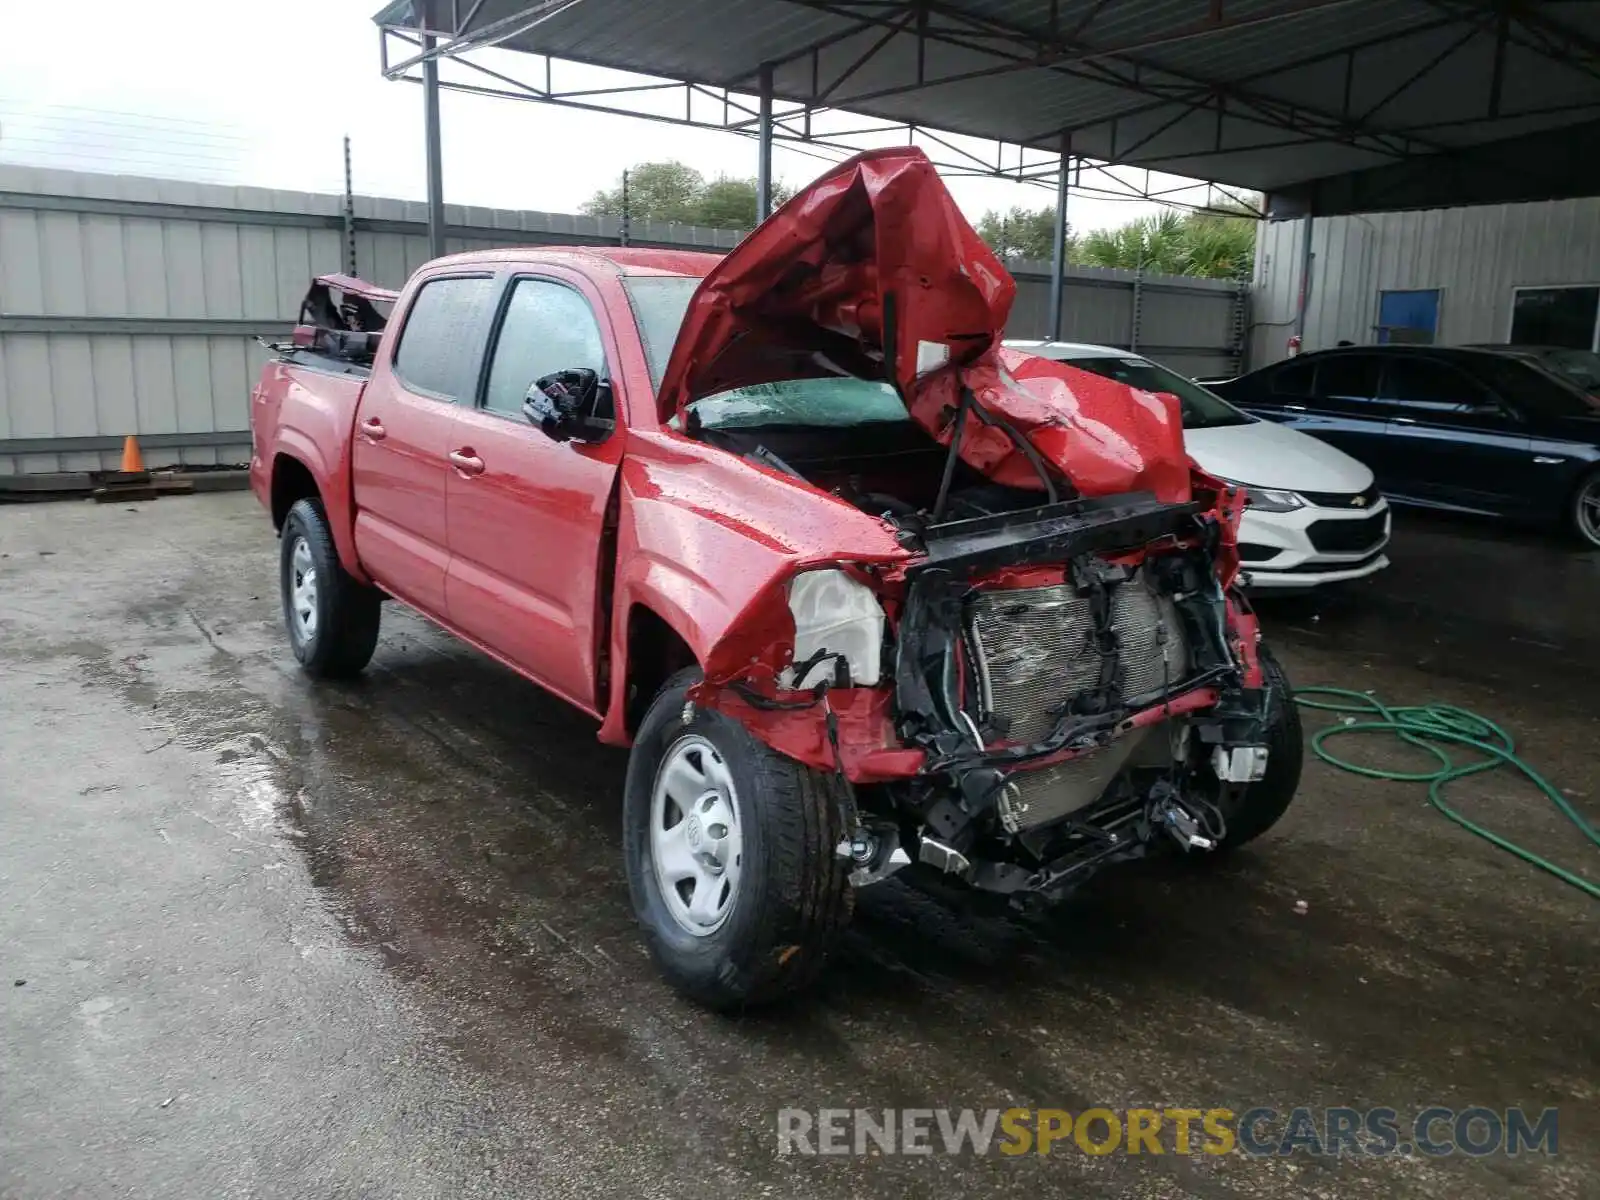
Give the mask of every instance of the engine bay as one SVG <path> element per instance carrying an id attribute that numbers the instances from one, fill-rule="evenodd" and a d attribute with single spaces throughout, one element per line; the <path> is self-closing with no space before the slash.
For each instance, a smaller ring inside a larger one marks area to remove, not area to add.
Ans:
<path id="1" fill-rule="evenodd" d="M 1037 507 L 1043 498 L 1041 490 L 1000 485 L 957 458 L 952 463 L 949 451 L 910 420 L 865 423 L 847 430 L 796 426 L 699 430 L 701 439 L 755 463 L 790 474 L 918 537 L 930 525 L 947 465 L 952 474 L 942 518 L 955 521 L 1019 512 Z"/>

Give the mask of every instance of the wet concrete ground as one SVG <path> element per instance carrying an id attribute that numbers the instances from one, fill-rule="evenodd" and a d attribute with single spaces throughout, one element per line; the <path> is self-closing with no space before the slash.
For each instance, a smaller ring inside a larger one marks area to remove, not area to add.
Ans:
<path id="1" fill-rule="evenodd" d="M 948 912 L 893 882 L 865 895 L 849 941 L 811 1003 L 743 1019 L 714 1018 L 678 1000 L 658 982 L 635 937 L 619 863 L 617 804 L 625 757 L 595 744 L 590 722 L 403 611 L 389 610 L 375 668 L 355 686 L 314 686 L 295 670 L 278 625 L 272 533 L 253 500 L 242 493 L 109 508 L 76 503 L 0 510 L 0 928 L 4 1017 L 0 1062 L 0 1196 L 17 1197 L 939 1196 L 984 1195 L 1575 1197 L 1600 1195 L 1600 924 L 1594 903 L 1448 824 L 1412 786 L 1375 783 L 1310 763 L 1298 801 L 1273 834 L 1214 870 L 1148 864 L 1102 880 L 1041 928 Z M 1600 743 L 1587 641 L 1515 636 L 1456 610 L 1466 589 L 1514 591 L 1533 560 L 1560 579 L 1593 566 L 1552 548 L 1423 524 L 1402 528 L 1403 574 L 1431 590 L 1425 606 L 1374 588 L 1264 608 L 1267 628 L 1295 680 L 1373 689 L 1394 702 L 1438 699 L 1482 710 L 1516 731 L 1530 760 L 1596 815 Z M 775 1157 L 775 1111 L 782 1106 L 1008 1107 L 1388 1105 L 1407 1113 L 1433 1105 L 1560 1106 L 1559 1157 L 1279 1159 L 1081 1155 L 883 1159 Z M 1506 775 L 1459 784 L 1460 807 L 1551 857 L 1600 875 L 1592 850 L 1532 791 Z"/>

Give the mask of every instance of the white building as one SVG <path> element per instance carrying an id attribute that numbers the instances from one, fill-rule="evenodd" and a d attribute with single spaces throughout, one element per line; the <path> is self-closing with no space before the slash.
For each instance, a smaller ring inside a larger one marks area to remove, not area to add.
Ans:
<path id="1" fill-rule="evenodd" d="M 1312 227 L 1309 299 L 1304 320 L 1303 351 L 1322 349 L 1341 342 L 1429 341 L 1444 345 L 1507 341 L 1600 349 L 1600 197 L 1570 200 L 1316 218 Z M 1304 221 L 1263 222 L 1258 238 L 1248 360 L 1252 368 L 1286 357 L 1288 338 L 1295 333 L 1304 273 Z"/>

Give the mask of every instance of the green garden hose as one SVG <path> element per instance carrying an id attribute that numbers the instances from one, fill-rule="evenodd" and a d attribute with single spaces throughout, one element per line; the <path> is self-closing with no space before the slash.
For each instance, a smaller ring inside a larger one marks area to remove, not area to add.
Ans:
<path id="1" fill-rule="evenodd" d="M 1600 847 L 1600 834 L 1556 789 L 1516 754 L 1512 736 L 1493 722 L 1466 709 L 1443 704 L 1389 707 L 1367 693 L 1331 687 L 1310 687 L 1296 691 L 1296 700 L 1302 707 L 1371 718 L 1333 725 L 1316 733 L 1311 740 L 1312 750 L 1320 759 L 1340 769 L 1363 776 L 1388 781 L 1427 782 L 1429 802 L 1443 814 L 1472 833 L 1600 900 L 1600 886 L 1560 867 L 1463 816 L 1447 804 L 1442 795 L 1446 783 L 1508 764 L 1520 771 L 1595 845 Z M 1365 732 L 1386 732 L 1433 755 L 1441 765 L 1429 772 L 1401 772 L 1360 765 L 1337 757 L 1323 745 L 1330 736 Z M 1462 745 L 1485 755 L 1484 759 L 1458 765 L 1439 743 Z M 1336 700 L 1307 699 L 1314 695 L 1340 698 Z"/>

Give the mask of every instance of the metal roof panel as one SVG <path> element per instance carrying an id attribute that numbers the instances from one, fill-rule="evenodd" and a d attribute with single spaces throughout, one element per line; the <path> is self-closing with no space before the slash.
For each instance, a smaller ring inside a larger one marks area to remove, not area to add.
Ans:
<path id="1" fill-rule="evenodd" d="M 1574 0 L 1531 0 L 1510 9 L 1394 0 L 1086 0 L 596 0 L 398 0 L 378 21 L 653 76 L 753 91 L 762 64 L 773 63 L 777 98 L 1053 151 L 1068 133 L 1075 153 L 1263 190 L 1290 188 L 1338 174 L 1468 151 L 1525 130 L 1576 128 L 1600 114 L 1600 5 Z M 1513 169 L 1520 147 L 1510 141 L 1486 154 Z"/>

